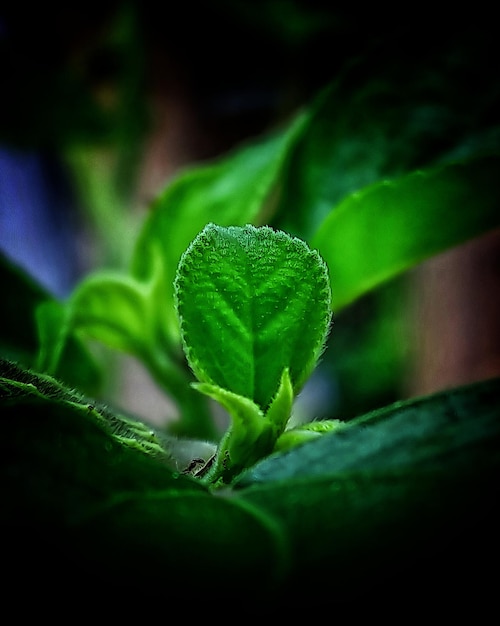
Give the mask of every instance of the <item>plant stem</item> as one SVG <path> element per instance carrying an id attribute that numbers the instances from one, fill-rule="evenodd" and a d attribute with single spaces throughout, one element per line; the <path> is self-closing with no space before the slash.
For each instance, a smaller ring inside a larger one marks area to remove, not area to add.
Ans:
<path id="1" fill-rule="evenodd" d="M 190 387 L 190 381 L 188 373 L 184 371 L 180 364 L 176 364 L 173 360 L 164 354 L 155 351 L 143 357 L 153 377 L 172 397 L 176 402 L 180 411 L 180 418 L 170 426 L 169 431 L 176 435 L 184 437 L 204 439 L 216 442 L 220 437 L 215 426 L 206 398 Z"/>

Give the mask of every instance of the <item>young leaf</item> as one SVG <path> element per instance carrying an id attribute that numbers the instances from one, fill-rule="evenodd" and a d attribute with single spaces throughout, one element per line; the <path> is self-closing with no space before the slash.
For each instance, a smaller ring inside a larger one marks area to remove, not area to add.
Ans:
<path id="1" fill-rule="evenodd" d="M 201 404 L 203 398 L 192 392 L 182 362 L 179 327 L 174 305 L 173 281 L 180 257 L 192 239 L 216 213 L 220 224 L 240 224 L 257 221 L 276 185 L 291 147 L 303 128 L 307 116 L 301 114 L 288 127 L 252 145 L 244 147 L 213 163 L 194 168 L 179 175 L 156 200 L 149 216 L 142 228 L 134 250 L 130 274 L 102 272 L 90 276 L 77 287 L 71 302 L 71 325 L 110 346 L 138 356 L 156 380 L 179 404 L 182 418 L 172 426 L 178 434 L 214 439 L 217 435 L 207 408 Z"/>
<path id="2" fill-rule="evenodd" d="M 230 483 L 234 476 L 272 452 L 279 437 L 283 431 L 290 417 L 294 397 L 288 369 L 284 369 L 278 391 L 272 401 L 266 414 L 251 400 L 228 391 L 217 386 L 206 383 L 192 384 L 196 389 L 219 402 L 230 414 L 232 423 L 219 444 L 215 458 L 206 476 L 206 481 L 214 483 Z"/>
<path id="3" fill-rule="evenodd" d="M 393 181 L 384 181 L 370 186 L 345 198 L 324 221 L 312 241 L 327 262 L 335 287 L 335 306 L 338 311 L 368 291 L 431 256 L 468 240 L 500 225 L 498 173 L 500 169 L 500 156 L 490 156 L 470 161 L 441 167 L 423 172 L 416 172 Z"/>
<path id="4" fill-rule="evenodd" d="M 295 393 L 299 390 L 313 369 L 323 348 L 330 321 L 330 290 L 326 266 L 317 252 L 310 249 L 303 241 L 267 227 L 222 227 L 209 223 L 194 240 L 181 258 L 175 282 L 177 308 L 183 340 L 188 361 L 199 379 L 252 400 L 265 412 L 278 390 L 283 370 L 288 368 Z"/>
<path id="5" fill-rule="evenodd" d="M 500 378 L 397 403 L 372 412 L 344 424 L 331 432 L 280 455 L 275 455 L 262 461 L 242 475 L 237 483 L 245 486 L 297 478 L 326 477 L 353 470 L 382 470 L 405 467 L 429 469 L 448 462 L 455 455 L 458 461 L 469 457 L 479 459 L 484 451 L 494 451 L 493 443 L 496 438 L 500 438 Z M 492 458 L 500 457 L 496 451 Z"/>
<path id="6" fill-rule="evenodd" d="M 281 434 L 276 443 L 275 447 L 275 451 L 284 451 L 321 437 L 327 433 L 333 432 L 345 426 L 345 422 L 336 419 L 330 420 L 321 420 L 309 422 L 287 430 Z"/>
<path id="7" fill-rule="evenodd" d="M 231 417 L 232 423 L 220 442 L 212 466 L 207 474 L 207 481 L 215 483 L 220 480 L 224 483 L 229 483 L 235 474 L 254 463 L 264 456 L 272 451 L 276 437 L 271 424 L 266 420 L 262 411 L 252 400 L 238 395 L 214 385 L 207 383 L 201 383 L 192 385 L 199 391 L 217 401 L 227 410 Z"/>

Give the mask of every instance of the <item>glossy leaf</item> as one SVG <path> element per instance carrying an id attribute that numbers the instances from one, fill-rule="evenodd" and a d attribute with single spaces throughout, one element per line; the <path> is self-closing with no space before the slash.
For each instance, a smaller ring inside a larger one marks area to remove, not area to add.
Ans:
<path id="1" fill-rule="evenodd" d="M 283 370 L 288 367 L 295 392 L 299 390 L 311 372 L 323 347 L 330 319 L 330 293 L 326 268 L 320 256 L 302 241 L 268 227 L 257 228 L 252 226 L 223 228 L 210 223 L 193 241 L 180 261 L 175 284 L 177 305 L 184 345 L 189 363 L 200 380 L 211 383 L 252 400 L 265 411 L 277 391 Z"/>
<path id="2" fill-rule="evenodd" d="M 318 248 L 328 266 L 332 282 L 335 286 L 334 309 L 338 311 L 365 293 L 429 257 L 468 240 L 500 225 L 500 213 L 498 209 L 500 198 L 500 186 L 499 182 L 500 158 L 495 155 L 467 162 L 440 167 L 428 171 L 416 172 L 392 181 L 382 181 L 348 196 L 331 212 L 312 239 L 312 245 Z"/>

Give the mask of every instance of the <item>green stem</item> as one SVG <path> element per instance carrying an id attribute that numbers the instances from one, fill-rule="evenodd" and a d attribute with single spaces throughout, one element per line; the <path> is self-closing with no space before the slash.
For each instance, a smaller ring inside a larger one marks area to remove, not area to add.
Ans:
<path id="1" fill-rule="evenodd" d="M 168 357 L 155 351 L 143 357 L 153 377 L 172 397 L 176 402 L 180 411 L 180 418 L 168 429 L 174 434 L 179 436 L 217 441 L 220 437 L 213 420 L 206 398 L 190 387 L 189 375 L 183 369 L 181 365 L 177 364 Z"/>

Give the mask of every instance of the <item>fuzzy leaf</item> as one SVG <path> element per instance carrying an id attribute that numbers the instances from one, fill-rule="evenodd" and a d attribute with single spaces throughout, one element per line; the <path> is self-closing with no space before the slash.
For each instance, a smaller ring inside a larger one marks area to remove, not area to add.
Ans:
<path id="1" fill-rule="evenodd" d="M 330 291 L 326 266 L 317 252 L 311 250 L 303 241 L 267 227 L 221 227 L 210 223 L 194 240 L 181 258 L 175 283 L 177 307 L 185 349 L 189 363 L 200 380 L 211 383 L 252 400 L 265 412 L 278 389 L 283 370 L 288 367 L 294 391 L 298 391 L 313 369 L 323 347 L 330 320 Z"/>
<path id="2" fill-rule="evenodd" d="M 215 483 L 230 483 L 233 477 L 237 474 L 271 452 L 273 448 L 276 436 L 271 424 L 266 420 L 261 410 L 252 400 L 238 395 L 214 385 L 207 383 L 201 383 L 192 385 L 199 391 L 219 402 L 230 413 L 232 424 L 220 442 L 217 451 L 213 464 L 207 475 L 207 481 Z"/>
<path id="3" fill-rule="evenodd" d="M 279 436 L 284 430 L 291 415 L 294 398 L 293 388 L 289 373 L 289 369 L 285 368 L 282 374 L 278 390 L 270 405 L 265 418 L 273 425 L 275 433 Z"/>
<path id="4" fill-rule="evenodd" d="M 227 483 L 231 482 L 235 475 L 272 452 L 279 436 L 283 431 L 290 417 L 294 397 L 288 370 L 284 369 L 278 391 L 265 415 L 253 401 L 211 384 L 207 383 L 194 383 L 193 387 L 220 403 L 230 414 L 232 422 L 231 426 L 220 442 L 214 462 L 207 476 L 207 481 Z"/>
<path id="5" fill-rule="evenodd" d="M 128 587 L 159 585 L 171 593 L 184 593 L 192 575 L 197 580 L 206 577 L 201 588 L 213 595 L 223 586 L 225 591 L 251 585 L 257 579 L 264 592 L 271 589 L 285 572 L 286 540 L 278 524 L 250 505 L 213 496 L 202 483 L 169 468 L 166 450 L 154 453 L 149 427 L 113 413 L 61 385 L 53 379 L 21 368 L 13 363 L 0 361 L 0 420 L 2 431 L 0 446 L 0 486 L 2 493 L 0 530 L 10 545 L 4 545 L 2 562 L 9 572 L 10 581 L 38 584 L 42 578 L 63 583 L 87 572 L 100 585 Z"/>

